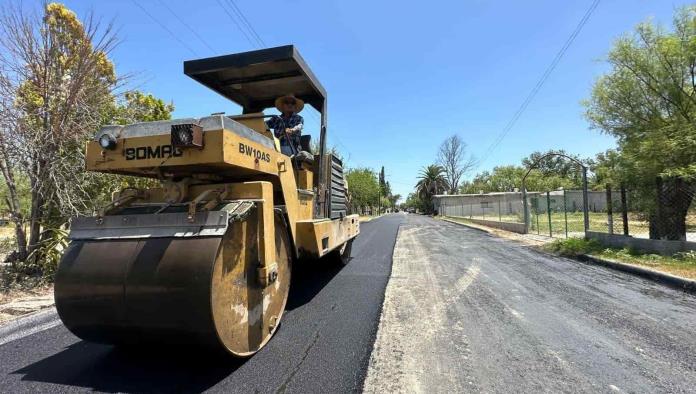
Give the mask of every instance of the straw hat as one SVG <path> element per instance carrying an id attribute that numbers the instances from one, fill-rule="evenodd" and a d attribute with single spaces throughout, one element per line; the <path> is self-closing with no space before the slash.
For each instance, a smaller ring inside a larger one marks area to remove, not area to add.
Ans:
<path id="1" fill-rule="evenodd" d="M 284 111 L 282 109 L 282 105 L 284 101 L 288 99 L 292 99 L 295 100 L 295 108 L 296 108 L 295 112 L 297 113 L 301 112 L 304 106 L 304 101 L 298 98 L 296 98 L 293 94 L 289 94 L 284 96 L 278 97 L 275 101 L 275 106 L 280 112 Z"/>

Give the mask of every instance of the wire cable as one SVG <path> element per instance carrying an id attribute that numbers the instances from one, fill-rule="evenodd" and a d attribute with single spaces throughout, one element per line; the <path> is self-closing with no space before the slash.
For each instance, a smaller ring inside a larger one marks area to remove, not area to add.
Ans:
<path id="1" fill-rule="evenodd" d="M 599 4 L 600 0 L 594 0 L 574 30 L 544 72 L 539 80 L 509 121 L 498 136 L 485 152 L 481 159 L 480 158 L 474 168 L 478 168 L 493 152 L 509 133 L 519 119 L 540 90 L 548 78 L 554 70 L 568 49 L 579 34 Z"/>
<path id="2" fill-rule="evenodd" d="M 211 47 L 195 30 L 166 4 L 166 1 L 158 0 L 160 4 L 166 8 L 179 22 L 183 25 L 205 46 L 212 52 L 216 52 L 216 50 Z"/>
<path id="3" fill-rule="evenodd" d="M 246 17 L 234 0 L 227 0 L 232 6 L 233 9 L 240 18 L 257 42 L 261 47 L 265 47 L 266 45 L 264 41 L 256 31 L 253 26 Z"/>
<path id="4" fill-rule="evenodd" d="M 175 34 L 165 25 L 162 23 L 150 13 L 141 5 L 134 0 L 131 0 L 131 2 L 147 15 L 151 19 L 156 23 L 164 30 L 170 34 L 176 41 L 193 54 L 193 55 L 198 56 L 198 54 Z"/>
<path id="5" fill-rule="evenodd" d="M 237 27 L 240 32 L 241 32 L 252 47 L 258 47 L 258 45 L 254 42 L 246 31 L 242 26 L 235 16 L 234 17 L 227 8 L 220 0 L 216 0 L 217 3 L 230 18 L 234 23 Z"/>

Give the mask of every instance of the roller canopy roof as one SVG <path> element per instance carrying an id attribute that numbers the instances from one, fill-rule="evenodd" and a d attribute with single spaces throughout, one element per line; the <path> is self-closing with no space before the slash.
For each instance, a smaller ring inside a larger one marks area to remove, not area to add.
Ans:
<path id="1" fill-rule="evenodd" d="M 326 99 L 326 92 L 293 45 L 283 46 L 215 57 L 186 61 L 184 63 L 184 73 L 190 77 L 243 107 L 245 113 L 261 111 L 274 106 L 275 98 L 288 94 L 293 94 L 321 112 Z"/>

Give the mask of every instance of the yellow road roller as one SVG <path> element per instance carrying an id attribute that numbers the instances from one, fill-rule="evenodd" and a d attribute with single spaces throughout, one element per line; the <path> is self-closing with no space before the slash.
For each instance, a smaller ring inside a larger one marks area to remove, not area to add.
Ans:
<path id="1" fill-rule="evenodd" d="M 152 188 L 126 188 L 113 194 L 111 203 L 91 216 L 71 219 L 68 245 L 55 277 L 55 299 L 59 316 L 68 329 L 83 340 L 113 344 L 139 344 L 157 342 L 211 346 L 241 357 L 248 357 L 264 347 L 279 326 L 287 300 L 293 263 L 319 259 L 321 264 L 346 263 L 359 228 L 358 215 L 349 215 L 346 206 L 346 186 L 341 159 L 326 151 L 327 96 L 322 86 L 293 45 L 183 62 L 185 74 L 242 107 L 242 115 L 214 114 L 210 116 L 103 127 L 86 146 L 86 170 L 151 178 Z M 279 141 L 266 126 L 264 110 L 273 107 L 275 99 L 290 93 L 315 108 L 321 115 L 319 153 L 310 155 L 309 135 L 301 137 L 301 148 L 290 156 L 281 153 Z"/>

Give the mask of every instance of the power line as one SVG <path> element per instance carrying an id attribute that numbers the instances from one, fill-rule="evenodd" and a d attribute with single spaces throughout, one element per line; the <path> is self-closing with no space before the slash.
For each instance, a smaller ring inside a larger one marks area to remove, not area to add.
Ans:
<path id="1" fill-rule="evenodd" d="M 256 47 L 259 46 L 255 43 L 253 41 L 249 35 L 239 22 L 236 17 L 232 15 L 227 8 L 220 0 L 215 0 L 218 4 L 230 18 L 234 23 L 240 31 L 244 35 L 246 39 L 252 47 Z"/>
<path id="2" fill-rule="evenodd" d="M 483 163 L 504 139 L 522 115 L 560 61 L 568 49 L 589 19 L 601 0 L 594 0 L 574 30 L 544 72 L 539 80 L 509 121 L 508 121 L 503 130 L 485 152 L 481 159 L 477 162 L 476 167 Z"/>
<path id="3" fill-rule="evenodd" d="M 241 10 L 237 5 L 234 0 L 227 0 L 232 5 L 233 9 L 241 19 L 257 42 L 261 47 L 265 47 L 266 45 L 262 38 L 261 38 L 252 25 Z"/>
<path id="4" fill-rule="evenodd" d="M 145 9 L 144 7 L 139 4 L 134 0 L 131 0 L 131 2 L 146 14 L 151 19 L 156 23 L 164 30 L 170 34 L 176 41 L 189 51 L 196 56 L 199 56 L 195 51 L 170 30 L 167 26 L 162 23 Z"/>
<path id="5" fill-rule="evenodd" d="M 237 5 L 234 0 L 227 0 L 231 9 L 237 18 L 233 17 L 227 10 L 219 0 L 217 0 L 219 5 L 223 8 L 228 15 L 247 38 L 250 44 L 254 45 L 249 37 L 253 37 L 259 47 L 266 47 L 265 43 L 243 12 Z M 343 147 L 349 158 L 352 156 L 348 148 L 337 135 L 334 136 L 338 145 Z M 313 112 L 309 112 L 309 114 L 318 124 L 321 129 L 321 121 Z M 241 20 L 242 26 L 238 23 L 237 19 Z"/>
<path id="6" fill-rule="evenodd" d="M 212 52 L 216 52 L 193 28 L 176 13 L 167 5 L 165 1 L 158 0 L 160 4 L 166 8 L 179 22 L 183 25 L 201 42 Z"/>

